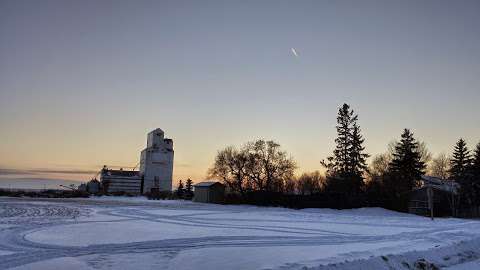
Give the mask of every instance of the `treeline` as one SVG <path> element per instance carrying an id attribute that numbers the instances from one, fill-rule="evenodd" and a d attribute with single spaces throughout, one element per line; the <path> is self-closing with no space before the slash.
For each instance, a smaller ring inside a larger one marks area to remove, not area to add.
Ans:
<path id="1" fill-rule="evenodd" d="M 178 198 L 190 200 L 192 199 L 194 195 L 193 190 L 193 182 L 189 177 L 186 181 L 185 179 L 185 187 L 182 180 L 179 181 L 177 188 L 175 192 L 176 198 Z"/>
<path id="2" fill-rule="evenodd" d="M 456 143 L 450 156 L 440 153 L 437 157 L 433 158 L 426 148 L 425 143 L 416 141 L 409 130 L 404 130 L 401 141 L 393 144 L 386 153 L 375 156 L 365 174 L 366 187 L 365 192 L 368 196 L 370 202 L 374 202 L 379 206 L 402 211 L 407 210 L 408 196 L 411 190 L 420 186 L 419 177 L 424 174 L 442 179 L 446 185 L 451 186 L 456 183 L 460 187 L 453 199 L 449 198 L 450 207 L 454 207 L 453 212 L 463 212 L 468 215 L 467 210 L 480 207 L 480 143 L 478 143 L 473 153 L 468 149 L 464 140 L 460 138 Z"/>
<path id="3" fill-rule="evenodd" d="M 457 142 L 451 157 L 441 154 L 433 159 L 424 142 L 418 141 L 411 130 L 404 129 L 399 140 L 389 144 L 387 152 L 373 157 L 371 163 L 367 165 L 367 159 L 371 156 L 365 151 L 364 140 L 358 120 L 358 116 L 348 104 L 344 104 L 338 110 L 336 130 L 335 148 L 331 156 L 320 162 L 325 169 L 324 175 L 317 171 L 295 177 L 296 163 L 292 157 L 282 150 L 279 144 L 273 141 L 258 140 L 247 143 L 238 148 L 231 146 L 219 151 L 209 172 L 211 177 L 222 180 L 231 192 L 226 202 L 281 205 L 298 208 L 307 207 L 321 207 L 344 208 L 368 206 L 378 206 L 401 211 L 407 211 L 409 193 L 420 184 L 420 176 L 428 173 L 434 176 L 455 181 L 461 185 L 459 207 L 471 207 L 480 205 L 480 142 L 472 155 L 462 138 Z"/>
<path id="4" fill-rule="evenodd" d="M 20 197 L 43 198 L 88 198 L 90 195 L 86 192 L 75 190 L 40 190 L 36 191 L 20 190 L 14 190 L 10 189 L 0 188 L 0 196 L 13 197 Z"/>
<path id="5" fill-rule="evenodd" d="M 246 192 L 255 191 L 278 192 L 293 192 L 293 181 L 296 164 L 293 158 L 289 157 L 286 152 L 281 150 L 279 144 L 273 141 L 259 140 L 247 143 L 239 149 L 233 146 L 228 147 L 218 152 L 213 166 L 210 170 L 210 175 L 215 178 L 220 179 L 233 191 L 238 192 L 242 197 Z"/>

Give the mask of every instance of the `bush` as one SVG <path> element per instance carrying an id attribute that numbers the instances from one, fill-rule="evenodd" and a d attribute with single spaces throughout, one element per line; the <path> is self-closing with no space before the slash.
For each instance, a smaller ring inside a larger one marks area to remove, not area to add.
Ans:
<path id="1" fill-rule="evenodd" d="M 225 197 L 225 204 L 248 204 L 262 206 L 278 206 L 296 209 L 311 208 L 322 208 L 345 209 L 364 207 L 368 205 L 366 199 L 365 195 L 350 196 L 340 193 L 320 193 L 309 195 L 284 194 L 276 192 L 254 191 L 245 193 L 243 197 L 239 194 L 227 194 Z"/>
<path id="2" fill-rule="evenodd" d="M 0 189 L 0 196 L 19 197 L 45 198 L 82 198 L 89 197 L 89 194 L 85 192 L 74 190 L 76 191 L 70 190 L 55 190 L 33 191 L 25 191 L 19 190 L 13 191 L 2 189 Z"/>

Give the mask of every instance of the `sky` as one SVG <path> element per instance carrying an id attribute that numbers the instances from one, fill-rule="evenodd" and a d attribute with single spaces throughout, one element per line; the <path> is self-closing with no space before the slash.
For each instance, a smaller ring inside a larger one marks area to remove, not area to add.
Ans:
<path id="1" fill-rule="evenodd" d="M 276 140 L 298 162 L 298 173 L 322 169 L 319 161 L 330 155 L 334 147 L 336 115 L 339 106 L 346 102 L 358 113 L 367 152 L 373 155 L 385 152 L 388 143 L 399 137 L 404 128 L 410 128 L 418 139 L 425 142 L 433 153 L 450 153 L 455 142 L 462 136 L 472 149 L 480 139 L 480 1 L 403 1 L 332 1 L 87 1 L 18 1 L 0 0 L 0 179 L 44 179 L 89 180 L 103 165 L 127 167 L 137 165 L 149 131 L 159 127 L 175 142 L 174 179 L 204 180 L 217 151 L 229 145 L 238 145 L 259 138 Z"/>

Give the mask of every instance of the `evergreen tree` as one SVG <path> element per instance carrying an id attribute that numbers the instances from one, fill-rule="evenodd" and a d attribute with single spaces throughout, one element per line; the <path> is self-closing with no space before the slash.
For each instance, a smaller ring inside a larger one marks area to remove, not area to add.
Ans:
<path id="1" fill-rule="evenodd" d="M 354 175 L 361 177 L 363 173 L 367 168 L 366 159 L 370 156 L 364 152 L 365 148 L 363 145 L 364 139 L 360 132 L 361 132 L 360 128 L 357 123 L 357 116 L 355 116 L 351 136 L 351 144 L 349 156 L 350 156 L 350 164 L 349 168 Z"/>
<path id="2" fill-rule="evenodd" d="M 182 180 L 180 180 L 177 188 L 177 195 L 180 197 L 182 197 L 184 192 L 184 186 L 182 182 Z"/>
<path id="3" fill-rule="evenodd" d="M 450 175 L 452 179 L 462 182 L 467 178 L 467 173 L 472 161 L 470 152 L 467 147 L 465 142 L 462 138 L 457 141 L 452 156 L 450 160 Z"/>
<path id="4" fill-rule="evenodd" d="M 351 144 L 349 154 L 349 172 L 348 172 L 353 191 L 352 191 L 356 193 L 360 192 L 364 184 L 364 179 L 363 175 L 367 168 L 366 159 L 370 156 L 364 152 L 365 148 L 363 145 L 364 141 L 363 137 L 360 132 L 360 128 L 357 123 L 357 116 L 355 116 L 353 120 L 353 125 L 351 135 Z"/>
<path id="5" fill-rule="evenodd" d="M 474 190 L 474 196 L 473 200 L 476 206 L 480 206 L 480 143 L 478 143 L 474 152 L 473 161 L 471 167 L 472 182 L 472 186 Z"/>
<path id="6" fill-rule="evenodd" d="M 460 139 L 456 145 L 454 151 L 454 158 L 452 158 L 452 166 L 455 165 L 454 171 L 456 174 L 453 179 L 455 179 L 460 185 L 460 191 L 461 203 L 465 204 L 468 208 L 475 207 L 480 205 L 480 143 L 477 145 L 472 157 L 466 146 L 464 141 L 460 142 Z"/>
<path id="7" fill-rule="evenodd" d="M 335 172 L 339 174 L 339 176 L 345 176 L 349 171 L 350 156 L 349 158 L 351 143 L 351 132 L 352 118 L 355 117 L 353 110 L 350 110 L 350 106 L 347 104 L 343 104 L 343 106 L 339 109 L 337 119 L 337 138 L 335 139 L 336 147 L 334 151 L 334 160 L 333 158 Z"/>
<path id="8" fill-rule="evenodd" d="M 474 190 L 474 199 L 473 199 L 476 206 L 480 206 L 480 143 L 478 143 L 474 152 L 474 154 L 473 161 L 471 166 L 472 176 L 472 186 Z"/>
<path id="9" fill-rule="evenodd" d="M 190 197 L 194 196 L 193 195 L 193 182 L 189 177 L 186 181 L 185 190 L 186 195 Z"/>
<path id="10" fill-rule="evenodd" d="M 474 152 L 472 164 L 472 173 L 474 176 L 477 182 L 480 182 L 480 142 L 479 142 L 476 147 L 475 151 Z"/>
<path id="11" fill-rule="evenodd" d="M 404 129 L 401 139 L 395 146 L 392 160 L 388 166 L 393 177 L 394 183 L 390 183 L 391 187 L 397 195 L 400 195 L 411 190 L 415 186 L 416 182 L 425 172 L 426 165 L 421 159 L 421 154 L 419 150 L 419 144 L 415 139 L 412 132 L 408 129 Z"/>
<path id="12" fill-rule="evenodd" d="M 364 152 L 363 142 L 364 142 L 359 125 L 357 123 L 358 117 L 347 103 L 339 108 L 337 119 L 337 138 L 335 139 L 336 147 L 333 152 L 333 156 L 329 157 L 327 162 L 322 161 L 322 164 L 327 168 L 328 182 L 328 189 L 339 192 L 356 193 L 360 192 L 363 182 L 363 172 L 367 169 L 366 160 L 369 155 Z"/>

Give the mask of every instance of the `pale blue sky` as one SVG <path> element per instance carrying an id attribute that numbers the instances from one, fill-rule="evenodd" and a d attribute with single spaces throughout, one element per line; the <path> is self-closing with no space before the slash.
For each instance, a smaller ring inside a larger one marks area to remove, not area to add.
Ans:
<path id="1" fill-rule="evenodd" d="M 212 162 L 216 151 L 229 144 L 238 144 L 260 137 L 277 140 L 299 162 L 299 171 L 320 169 L 319 161 L 332 152 L 337 107 L 346 101 L 358 112 L 368 152 L 374 154 L 385 151 L 387 143 L 399 136 L 403 128 L 411 128 L 419 139 L 425 141 L 433 152 L 449 152 L 457 139 L 464 136 L 472 148 L 480 139 L 480 1 L 165 1 L 0 1 L 0 167 L 21 169 L 44 168 L 94 169 L 104 164 L 132 166 L 137 162 L 149 130 L 160 126 L 175 143 L 175 176 L 201 178 Z M 297 58 L 289 51 L 293 46 L 300 53 Z"/>

